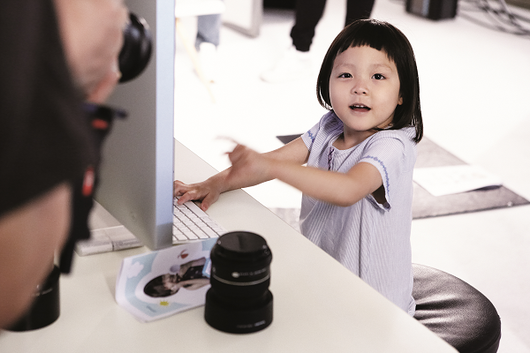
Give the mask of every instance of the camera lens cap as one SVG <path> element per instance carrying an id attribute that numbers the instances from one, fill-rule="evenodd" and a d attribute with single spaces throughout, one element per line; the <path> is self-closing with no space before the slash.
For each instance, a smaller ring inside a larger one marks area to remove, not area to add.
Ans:
<path id="1" fill-rule="evenodd" d="M 260 261 L 264 258 L 271 256 L 271 253 L 266 241 L 264 238 L 254 233 L 242 231 L 238 231 L 225 234 L 219 238 L 216 244 L 216 255 L 233 260 L 242 259 L 240 260 L 249 261 L 249 259 L 254 259 Z"/>

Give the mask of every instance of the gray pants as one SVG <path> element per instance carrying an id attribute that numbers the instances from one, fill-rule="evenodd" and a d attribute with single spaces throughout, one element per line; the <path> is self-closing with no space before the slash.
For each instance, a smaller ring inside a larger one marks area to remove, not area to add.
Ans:
<path id="1" fill-rule="evenodd" d="M 209 15 L 198 16 L 197 31 L 197 35 L 195 45 L 198 50 L 200 45 L 200 44 L 204 42 L 212 43 L 217 47 L 219 44 L 219 35 L 221 23 L 221 14 L 213 14 Z"/>

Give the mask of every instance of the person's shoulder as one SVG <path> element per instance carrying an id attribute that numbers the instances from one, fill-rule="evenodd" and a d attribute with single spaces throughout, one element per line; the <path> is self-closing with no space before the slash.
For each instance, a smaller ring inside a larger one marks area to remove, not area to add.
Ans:
<path id="1" fill-rule="evenodd" d="M 400 129 L 396 130 L 388 129 L 380 131 L 371 136 L 371 140 L 375 142 L 376 141 L 386 139 L 394 139 L 400 141 L 404 143 L 410 143 L 414 144 L 415 131 L 414 127 L 407 127 Z"/>
<path id="2" fill-rule="evenodd" d="M 343 125 L 342 121 L 338 118 L 334 111 L 330 111 L 325 114 L 322 117 L 320 121 L 320 126 L 323 128 L 328 131 L 341 130 L 343 129 Z"/>
<path id="3" fill-rule="evenodd" d="M 371 136 L 366 140 L 366 149 L 370 150 L 374 148 L 378 150 L 382 149 L 388 151 L 392 150 L 397 153 L 403 153 L 407 155 L 412 155 L 415 153 L 411 153 L 416 149 L 416 142 L 414 141 L 415 131 L 414 127 L 408 127 L 395 130 L 390 129 L 379 131 Z"/>

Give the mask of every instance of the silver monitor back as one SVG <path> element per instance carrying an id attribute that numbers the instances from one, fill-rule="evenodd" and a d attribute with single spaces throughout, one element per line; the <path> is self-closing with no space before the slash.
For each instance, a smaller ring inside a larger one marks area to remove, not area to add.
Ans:
<path id="1" fill-rule="evenodd" d="M 116 121 L 111 132 L 104 143 L 100 176 L 100 184 L 95 199 L 121 223 L 147 246 L 153 250 L 170 246 L 172 242 L 172 202 L 174 150 L 173 128 L 174 108 L 174 66 L 175 32 L 174 0 L 127 0 L 126 4 L 130 11 L 146 20 L 152 33 L 153 47 L 151 59 L 145 71 L 134 80 L 119 85 L 108 102 L 111 105 L 123 108 L 128 111 L 129 117 L 123 121 Z"/>

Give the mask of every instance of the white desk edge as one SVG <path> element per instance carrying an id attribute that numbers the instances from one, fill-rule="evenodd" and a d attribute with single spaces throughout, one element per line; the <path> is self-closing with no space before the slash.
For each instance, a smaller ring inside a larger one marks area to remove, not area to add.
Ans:
<path id="1" fill-rule="evenodd" d="M 348 351 L 381 353 L 386 352 L 429 353 L 455 352 L 454 349 L 400 309 L 396 307 L 243 191 L 238 190 L 221 195 L 219 201 L 207 212 L 228 230 L 247 230 L 262 235 L 267 241 L 273 253 L 271 288 L 274 298 L 274 318 L 271 326 L 257 333 L 242 335 L 226 334 L 209 327 L 203 319 L 204 307 L 196 308 L 152 323 L 140 323 L 129 313 L 117 305 L 114 299 L 115 280 L 122 258 L 149 251 L 144 248 L 80 257 L 76 256 L 72 275 L 61 277 L 61 315 L 55 323 L 42 329 L 22 333 L 0 332 L 0 352 L 158 352 L 167 350 L 197 352 L 343 352 Z M 181 144 L 175 140 L 176 177 L 185 182 L 199 181 L 215 173 L 214 169 Z M 180 164 L 188 167 L 179 169 Z"/>

